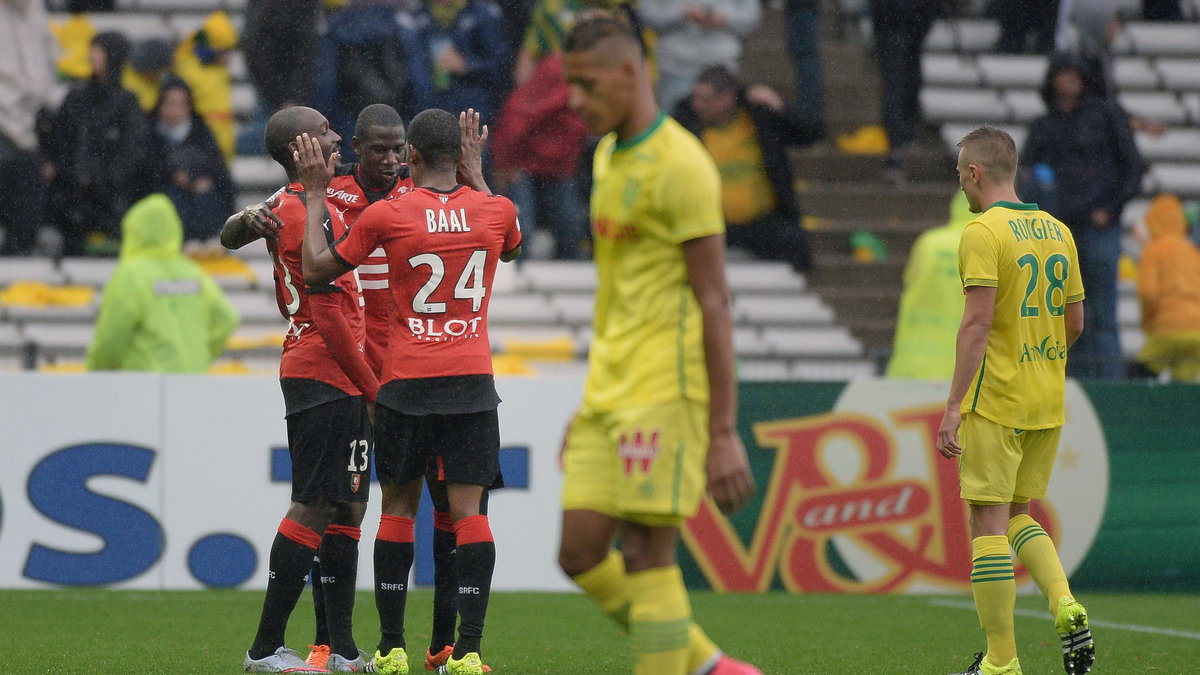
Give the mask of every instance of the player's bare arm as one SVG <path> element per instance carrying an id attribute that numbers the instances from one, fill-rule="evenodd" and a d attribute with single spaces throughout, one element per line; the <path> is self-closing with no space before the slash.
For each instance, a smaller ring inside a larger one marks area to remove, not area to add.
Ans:
<path id="1" fill-rule="evenodd" d="M 482 152 L 489 133 L 487 125 L 480 126 L 480 114 L 470 107 L 466 112 L 460 112 L 459 121 L 462 138 L 462 143 L 460 159 L 457 169 L 457 176 L 458 182 L 478 191 L 491 195 L 491 191 L 484 178 L 482 168 Z"/>
<path id="2" fill-rule="evenodd" d="M 1067 303 L 1065 310 L 1065 316 L 1066 342 L 1069 349 L 1082 333 L 1084 329 L 1085 312 L 1082 300 L 1078 302 Z"/>
<path id="3" fill-rule="evenodd" d="M 730 294 L 725 276 L 725 240 L 723 235 L 714 235 L 687 241 L 683 246 L 690 284 L 699 302 L 702 318 L 705 361 L 710 390 L 709 419 L 710 446 L 707 458 L 708 491 L 721 509 L 727 512 L 735 511 L 743 507 L 754 492 L 755 488 L 745 449 L 736 428 L 736 386 L 734 369 L 733 330 Z"/>
<path id="4" fill-rule="evenodd" d="M 318 140 L 306 133 L 297 137 L 294 158 L 301 183 L 304 188 L 307 213 L 302 251 L 302 273 L 306 284 L 310 286 L 324 285 L 349 270 L 329 249 L 324 234 L 324 223 L 327 217 L 325 197 L 327 187 L 340 161 L 339 153 L 334 152 L 327 160 L 324 156 Z"/>
<path id="5" fill-rule="evenodd" d="M 220 242 L 226 249 L 235 250 L 260 239 L 277 240 L 279 229 L 282 225 L 281 221 L 271 210 L 267 202 L 262 202 L 250 206 L 232 215 L 225 223 L 220 233 Z"/>
<path id="6" fill-rule="evenodd" d="M 988 335 L 992 326 L 997 288 L 986 286 L 970 286 L 966 288 L 966 300 L 963 317 L 957 336 L 955 366 L 945 413 L 938 432 L 937 449 L 945 458 L 953 458 L 961 455 L 962 449 L 959 444 L 958 431 L 961 421 L 961 404 L 982 362 L 986 351 Z"/>

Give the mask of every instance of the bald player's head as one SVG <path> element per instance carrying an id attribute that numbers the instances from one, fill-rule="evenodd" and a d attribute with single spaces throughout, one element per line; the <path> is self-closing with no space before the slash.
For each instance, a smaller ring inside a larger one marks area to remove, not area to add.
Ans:
<path id="1" fill-rule="evenodd" d="M 294 106 L 277 111 L 268 121 L 264 135 L 264 143 L 268 152 L 287 172 L 290 180 L 296 179 L 296 169 L 293 155 L 296 137 L 306 133 L 311 137 L 317 139 L 326 160 L 336 150 L 341 139 L 330 127 L 325 117 L 315 109 L 301 106 Z"/>
<path id="2" fill-rule="evenodd" d="M 971 212 L 978 213 L 982 211 L 982 192 L 992 186 L 1012 188 L 1015 178 L 1018 158 L 1015 142 L 1007 132 L 993 127 L 981 127 L 969 133 L 958 143 L 959 155 L 957 166 L 960 185 L 967 196 Z"/>

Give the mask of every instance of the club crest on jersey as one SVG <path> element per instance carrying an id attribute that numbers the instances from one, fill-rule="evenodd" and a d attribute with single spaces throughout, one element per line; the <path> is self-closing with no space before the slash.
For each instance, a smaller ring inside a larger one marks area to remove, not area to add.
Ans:
<path id="1" fill-rule="evenodd" d="M 618 445 L 618 453 L 622 460 L 625 475 L 632 475 L 636 466 L 642 473 L 648 473 L 660 450 L 660 430 L 654 429 L 648 433 L 638 428 L 630 434 L 622 433 L 619 438 Z"/>
<path id="2" fill-rule="evenodd" d="M 350 480 L 350 485 L 352 493 L 357 493 L 361 485 L 361 474 L 356 473 L 351 475 Z"/>

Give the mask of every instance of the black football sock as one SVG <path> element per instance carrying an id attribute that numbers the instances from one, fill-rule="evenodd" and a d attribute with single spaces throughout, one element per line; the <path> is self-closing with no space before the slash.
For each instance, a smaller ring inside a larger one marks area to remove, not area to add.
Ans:
<path id="1" fill-rule="evenodd" d="M 358 545 L 361 533 L 359 528 L 345 525 L 330 525 L 326 530 L 320 547 L 321 569 L 329 638 L 331 651 L 352 660 L 358 658 L 358 649 L 352 633 L 352 622 L 358 562 Z"/>
<path id="2" fill-rule="evenodd" d="M 269 558 L 268 583 L 257 633 L 253 645 L 249 651 L 251 659 L 261 659 L 273 653 L 284 644 L 284 636 L 290 615 L 303 591 L 307 574 L 311 570 L 321 537 L 318 533 L 284 517 L 280 524 L 272 545 Z"/>
<path id="3" fill-rule="evenodd" d="M 321 578 L 320 554 L 318 549 L 318 555 L 314 556 L 313 563 L 309 577 L 311 586 L 315 620 L 315 632 L 314 645 L 329 645 L 329 634 L 326 613 L 324 593 Z M 321 543 L 324 545 L 324 536 Z"/>
<path id="4" fill-rule="evenodd" d="M 453 529 L 453 520 L 448 512 L 434 511 L 434 523 L 433 546 L 434 571 L 433 625 L 429 653 L 438 654 L 444 647 L 454 644 L 458 609 L 457 597 L 458 581 L 455 565 L 456 536 Z"/>
<path id="5" fill-rule="evenodd" d="M 413 519 L 383 514 L 381 518 L 374 549 L 375 593 L 376 605 L 380 619 L 381 639 L 377 650 L 385 656 L 393 649 L 406 647 L 404 636 L 404 615 L 407 597 L 409 574 L 414 558 L 414 528 Z"/>
<path id="6" fill-rule="evenodd" d="M 459 637 L 455 644 L 454 659 L 460 659 L 468 652 L 479 652 L 490 591 L 490 586 L 495 563 L 495 546 L 486 515 L 473 515 L 456 522 L 454 526 L 456 537 L 455 563 L 459 589 L 458 603 L 460 616 Z"/>

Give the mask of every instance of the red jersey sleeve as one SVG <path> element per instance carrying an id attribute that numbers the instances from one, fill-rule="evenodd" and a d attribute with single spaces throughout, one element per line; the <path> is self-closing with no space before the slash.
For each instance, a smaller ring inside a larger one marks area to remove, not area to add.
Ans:
<path id="1" fill-rule="evenodd" d="M 345 314 L 343 302 L 339 296 L 343 291 L 335 285 L 318 289 L 309 289 L 306 297 L 309 301 L 312 320 L 333 358 L 368 401 L 374 401 L 379 388 L 379 382 L 365 356 L 363 344 L 356 338 L 355 333 Z"/>
<path id="2" fill-rule="evenodd" d="M 352 268 L 357 267 L 365 262 L 382 242 L 382 235 L 386 230 L 388 222 L 387 213 L 389 209 L 389 202 L 377 202 L 364 210 L 345 238 L 333 244 L 329 249 L 335 258 Z"/>
<path id="3" fill-rule="evenodd" d="M 520 228 L 519 220 L 514 203 L 506 198 L 502 198 L 504 219 L 507 224 L 502 252 L 506 254 L 512 251 L 522 244 L 523 237 Z"/>

